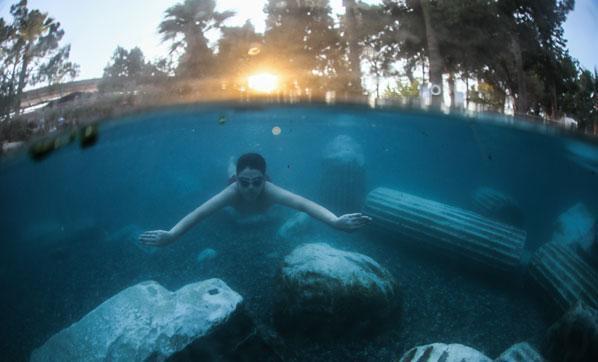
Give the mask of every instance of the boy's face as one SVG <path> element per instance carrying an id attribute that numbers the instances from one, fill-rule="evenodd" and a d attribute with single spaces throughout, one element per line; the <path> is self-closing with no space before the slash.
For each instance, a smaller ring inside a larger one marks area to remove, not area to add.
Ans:
<path id="1" fill-rule="evenodd" d="M 265 175 L 261 171 L 254 169 L 246 168 L 237 174 L 237 186 L 238 190 L 243 198 L 248 201 L 254 201 L 260 195 L 264 188 L 265 182 Z"/>

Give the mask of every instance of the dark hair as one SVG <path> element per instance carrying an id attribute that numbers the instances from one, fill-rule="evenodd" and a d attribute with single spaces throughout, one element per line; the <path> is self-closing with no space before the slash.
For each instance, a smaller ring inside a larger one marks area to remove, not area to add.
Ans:
<path id="1" fill-rule="evenodd" d="M 255 169 L 261 171 L 265 176 L 266 172 L 266 162 L 264 158 L 260 155 L 256 153 L 246 153 L 239 158 L 236 165 L 236 172 L 237 174 L 242 171 L 246 168 Z"/>

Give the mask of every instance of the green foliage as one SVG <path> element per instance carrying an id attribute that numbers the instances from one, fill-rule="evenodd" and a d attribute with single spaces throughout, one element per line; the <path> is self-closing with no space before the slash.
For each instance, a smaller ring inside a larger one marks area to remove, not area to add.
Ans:
<path id="1" fill-rule="evenodd" d="M 2 115 L 6 118 L 13 112 L 19 114 L 20 110 L 21 96 L 24 88 L 29 85 L 33 85 L 43 81 L 53 84 L 59 82 L 67 76 L 76 76 L 78 66 L 68 61 L 70 46 L 60 48 L 60 42 L 64 34 L 59 23 L 45 13 L 35 10 L 28 9 L 26 0 L 22 0 L 10 7 L 10 13 L 13 17 L 13 22 L 9 25 L 2 19 L 0 23 L 0 59 L 2 71 L 2 77 L 0 87 L 0 106 Z"/>
<path id="2" fill-rule="evenodd" d="M 580 128 L 590 130 L 594 127 L 598 127 L 598 73 L 595 69 L 593 73 L 587 70 L 583 70 L 576 76 L 574 84 L 570 84 L 570 89 L 562 94 L 562 112 L 568 116 L 572 117 L 580 122 Z"/>
<path id="3" fill-rule="evenodd" d="M 505 101 L 505 94 L 501 90 L 496 88 L 491 84 L 484 82 L 480 82 L 477 87 L 478 88 L 472 87 L 469 91 L 469 101 L 479 104 L 484 106 L 485 110 L 496 112 L 502 112 L 504 107 Z"/>
<path id="4" fill-rule="evenodd" d="M 168 77 L 169 67 L 167 60 L 163 59 L 154 64 L 146 62 L 142 51 L 137 46 L 129 51 L 119 46 L 114 52 L 110 63 L 105 67 L 103 77 L 98 87 L 101 92 L 125 91 L 134 89 L 137 85 L 159 81 Z"/>
<path id="5" fill-rule="evenodd" d="M 345 45 L 337 29 L 335 29 L 328 0 L 296 1 L 269 0 L 264 9 L 267 16 L 262 60 L 271 68 L 284 76 L 289 89 L 300 89 L 309 88 L 316 93 L 331 89 L 343 89 L 347 85 L 342 82 L 348 78 L 347 60 L 344 56 L 345 52 Z"/>
<path id="6" fill-rule="evenodd" d="M 388 86 L 384 92 L 384 96 L 388 98 L 395 98 L 410 99 L 415 98 L 419 96 L 420 83 L 416 80 L 406 83 L 398 81 L 395 88 Z"/>
<path id="7" fill-rule="evenodd" d="M 69 61 L 68 60 L 70 52 L 70 44 L 64 47 L 59 49 L 53 56 L 49 58 L 47 62 L 39 66 L 36 73 L 33 78 L 35 83 L 43 82 L 47 82 L 48 86 L 61 83 L 68 78 L 72 81 L 79 73 L 79 66 L 76 64 Z"/>

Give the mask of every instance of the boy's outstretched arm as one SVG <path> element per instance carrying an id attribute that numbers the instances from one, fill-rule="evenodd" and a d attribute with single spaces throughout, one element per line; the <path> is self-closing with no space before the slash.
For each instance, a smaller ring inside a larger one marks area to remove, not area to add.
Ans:
<path id="1" fill-rule="evenodd" d="M 175 241 L 196 224 L 207 217 L 225 206 L 230 205 L 234 196 L 234 185 L 230 185 L 222 191 L 198 207 L 179 221 L 170 231 L 160 230 L 148 231 L 140 235 L 139 239 L 143 245 L 160 246 L 166 245 Z"/>
<path id="2" fill-rule="evenodd" d="M 352 231 L 362 227 L 369 223 L 372 219 L 368 216 L 358 213 L 346 214 L 338 217 L 328 209 L 310 200 L 268 182 L 271 194 L 275 202 L 304 212 L 317 219 L 335 228 L 346 231 Z"/>

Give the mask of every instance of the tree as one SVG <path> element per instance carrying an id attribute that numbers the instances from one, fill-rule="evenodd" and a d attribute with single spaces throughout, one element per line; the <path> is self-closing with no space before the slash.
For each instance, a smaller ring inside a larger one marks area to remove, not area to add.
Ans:
<path id="1" fill-rule="evenodd" d="M 598 128 L 598 73 L 595 69 L 593 73 L 588 70 L 583 69 L 576 74 L 573 84 L 569 83 L 568 91 L 562 93 L 559 101 L 562 106 L 562 112 L 568 116 L 572 117 L 580 122 L 579 128 L 590 132 L 595 132 Z"/>
<path id="2" fill-rule="evenodd" d="M 172 41 L 171 52 L 183 51 L 178 63 L 177 75 L 195 78 L 201 78 L 208 75 L 213 65 L 213 54 L 208 45 L 208 41 L 205 34 L 212 29 L 220 29 L 225 20 L 235 14 L 231 11 L 219 12 L 215 11 L 215 0 L 186 0 L 167 9 L 165 18 L 159 26 L 159 32 L 163 37 L 163 41 Z"/>
<path id="3" fill-rule="evenodd" d="M 34 79 L 35 83 L 47 81 L 48 87 L 62 82 L 67 78 L 73 79 L 76 78 L 79 72 L 79 66 L 76 64 L 69 61 L 68 60 L 70 52 L 70 45 L 67 45 L 56 52 L 56 54 L 49 59 L 37 69 L 37 74 L 35 74 Z"/>
<path id="4" fill-rule="evenodd" d="M 4 19 L 0 18 L 0 66 L 1 70 L 0 89 L 0 109 L 4 118 L 8 117 L 12 106 L 14 103 L 14 95 L 12 92 L 14 75 L 16 71 L 16 64 L 13 64 L 12 60 L 12 56 L 10 53 L 11 42 L 15 34 L 14 27 L 6 24 Z"/>
<path id="5" fill-rule="evenodd" d="M 108 91 L 122 91 L 134 88 L 138 84 L 150 82 L 162 73 L 158 69 L 154 64 L 146 62 L 142 51 L 137 46 L 129 51 L 119 46 L 114 52 L 110 63 L 104 69 L 104 73 L 103 78 L 99 85 L 99 89 L 103 92 Z"/>
<path id="6" fill-rule="evenodd" d="M 364 61 L 368 72 L 376 78 L 376 98 L 379 98 L 379 84 L 382 77 L 393 75 L 392 66 L 396 61 L 393 56 L 396 52 L 396 42 L 390 36 L 389 28 L 392 24 L 392 20 L 384 11 L 383 6 L 373 5 L 369 5 L 352 1 L 347 1 L 347 12 L 343 20 L 345 31 L 352 33 L 348 38 L 349 55 L 351 70 L 351 74 L 354 79 L 360 80 L 361 74 L 355 74 L 356 70 L 360 72 L 360 67 L 353 64 L 359 64 Z M 361 89 L 360 83 L 357 89 Z"/>
<path id="7" fill-rule="evenodd" d="M 345 14 L 342 20 L 344 34 L 344 38 L 346 39 L 348 54 L 348 61 L 351 87 L 350 91 L 359 95 L 363 93 L 361 82 L 362 73 L 361 70 L 361 58 L 363 47 L 358 43 L 363 37 L 360 31 L 362 28 L 360 23 L 362 18 L 360 9 L 355 0 L 343 0 L 343 4 L 345 8 Z"/>
<path id="8" fill-rule="evenodd" d="M 239 83 L 239 78 L 244 78 L 251 72 L 255 71 L 259 63 L 260 55 L 263 44 L 263 37 L 255 32 L 253 25 L 248 21 L 241 27 L 221 27 L 222 35 L 218 42 L 218 52 L 216 56 L 216 62 L 215 73 L 220 75 L 220 78 L 230 80 L 234 83 Z"/>
<path id="9" fill-rule="evenodd" d="M 295 1 L 269 0 L 264 10 L 267 15 L 264 39 L 263 60 L 285 78 L 288 90 L 299 93 L 304 92 L 306 88 L 313 93 L 320 95 L 327 90 L 333 89 L 340 90 L 348 88 L 350 80 L 348 63 L 344 56 L 344 43 L 334 25 L 328 0 L 299 0 Z"/>
<path id="10" fill-rule="evenodd" d="M 64 32 L 60 27 L 60 23 L 51 18 L 45 13 L 35 10 L 28 10 L 26 0 L 22 0 L 11 6 L 10 12 L 13 17 L 12 25 L 8 25 L 2 20 L 0 28 L 2 67 L 2 103 L 4 116 L 8 117 L 12 111 L 19 115 L 22 92 L 25 87 L 41 81 L 55 82 L 61 80 L 65 75 L 76 74 L 77 65 L 67 62 L 70 47 L 59 47 Z"/>

